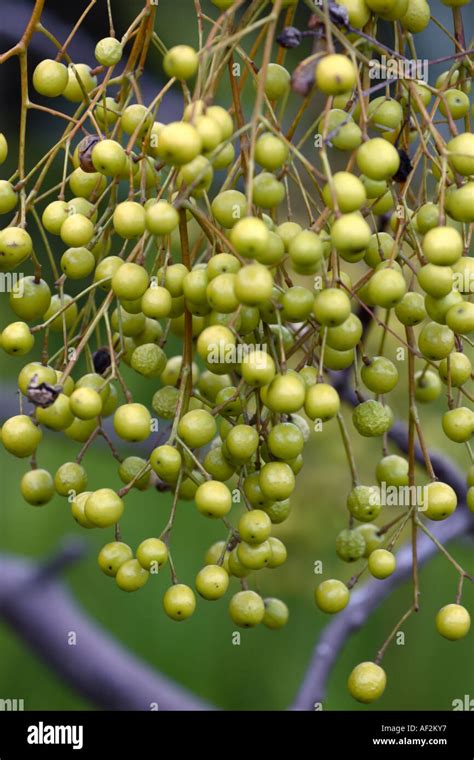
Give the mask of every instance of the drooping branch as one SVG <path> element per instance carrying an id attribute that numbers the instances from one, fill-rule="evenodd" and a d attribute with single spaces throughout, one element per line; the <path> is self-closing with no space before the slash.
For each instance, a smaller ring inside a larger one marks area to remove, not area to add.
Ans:
<path id="1" fill-rule="evenodd" d="M 315 646 L 312 657 L 297 695 L 290 709 L 295 710 L 313 710 L 315 703 L 321 703 L 325 697 L 328 679 L 338 657 L 350 636 L 365 624 L 373 612 L 393 591 L 410 578 L 412 570 L 412 558 L 411 547 L 407 545 L 397 553 L 397 569 L 391 577 L 383 582 L 373 580 L 352 592 L 349 606 L 324 628 Z M 474 516 L 467 511 L 465 503 L 466 491 L 465 477 L 451 460 L 440 452 L 430 450 L 430 458 L 436 476 L 453 487 L 458 496 L 459 506 L 457 512 L 444 523 L 432 531 L 443 544 L 474 531 Z M 352 406 L 358 405 L 359 400 L 349 384 L 349 372 L 333 373 L 333 380 L 342 400 Z M 406 425 L 396 421 L 388 435 L 401 451 L 406 452 L 408 445 L 408 435 Z M 424 535 L 418 540 L 418 563 L 420 567 L 436 554 L 437 549 L 433 542 Z M 423 466 L 424 460 L 421 448 L 416 446 L 416 458 Z"/>
<path id="2" fill-rule="evenodd" d="M 0 555 L 0 616 L 30 648 L 76 691 L 101 708 L 112 710 L 132 710 L 136 711 L 163 710 L 198 711 L 214 708 L 156 671 L 148 664 L 139 659 L 91 620 L 85 611 L 80 608 L 57 578 L 57 573 L 83 553 L 77 543 L 67 544 L 57 555 L 42 566 L 14 556 Z M 157 631 L 156 649 L 160 647 L 159 635 Z"/>

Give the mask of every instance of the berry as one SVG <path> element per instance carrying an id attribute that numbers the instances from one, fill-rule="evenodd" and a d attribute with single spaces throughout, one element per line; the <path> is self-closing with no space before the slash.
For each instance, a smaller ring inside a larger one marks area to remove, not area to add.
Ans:
<path id="1" fill-rule="evenodd" d="M 18 415 L 9 418 L 4 424 L 1 431 L 1 439 L 3 444 L 7 451 L 16 456 L 22 458 L 31 456 L 36 450 L 42 439 L 42 433 L 39 427 L 35 425 L 31 418 L 25 415 Z"/>
<path id="2" fill-rule="evenodd" d="M 353 669 L 348 680 L 348 688 L 352 697 L 358 701 L 367 704 L 372 702 L 378 699 L 382 696 L 386 686 L 386 675 L 384 670 L 378 665 L 372 662 L 362 662 Z"/>
<path id="3" fill-rule="evenodd" d="M 316 85 L 325 95 L 336 95 L 353 89 L 356 83 L 356 72 L 353 62 L 347 57 L 340 54 L 330 54 L 321 58 L 316 67 L 315 78 Z"/>
<path id="4" fill-rule="evenodd" d="M 120 62 L 123 54 L 123 49 L 121 43 L 115 37 L 105 37 L 98 42 L 95 48 L 95 57 L 99 64 L 109 67 L 115 65 Z"/>
<path id="5" fill-rule="evenodd" d="M 130 559 L 126 561 L 119 567 L 115 576 L 116 582 L 119 588 L 124 591 L 131 592 L 138 590 L 144 586 L 148 580 L 149 574 L 140 564 L 137 559 Z"/>
<path id="6" fill-rule="evenodd" d="M 30 504 L 34 506 L 42 506 L 51 500 L 54 495 L 54 484 L 52 476 L 47 470 L 41 469 L 33 469 L 24 474 L 21 480 L 20 488 L 23 498 Z"/>
<path id="7" fill-rule="evenodd" d="M 120 438 L 127 441 L 137 442 L 146 440 L 149 436 L 151 431 L 151 417 L 146 407 L 141 404 L 135 403 L 131 403 L 120 406 L 115 412 L 113 421 L 115 431 Z"/>
<path id="8" fill-rule="evenodd" d="M 331 327 L 337 326 L 343 323 L 350 315 L 350 300 L 343 290 L 336 288 L 326 288 L 318 293 L 315 298 L 313 310 L 315 318 L 321 325 Z"/>
<path id="9" fill-rule="evenodd" d="M 424 515 L 430 519 L 436 521 L 442 520 L 447 518 L 454 512 L 457 506 L 457 497 L 455 491 L 448 484 L 440 482 L 431 482 L 424 490 L 423 508 L 422 509 Z"/>
<path id="10" fill-rule="evenodd" d="M 352 415 L 352 419 L 354 426 L 360 435 L 367 437 L 378 436 L 382 435 L 390 429 L 393 421 L 393 417 L 389 408 L 374 400 L 369 400 L 359 404 L 354 410 Z"/>
<path id="11" fill-rule="evenodd" d="M 304 383 L 296 373 L 289 372 L 284 375 L 276 375 L 270 383 L 266 391 L 264 399 L 264 403 L 271 411 L 289 414 L 300 411 L 305 401 L 305 393 L 306 391 Z"/>
<path id="12" fill-rule="evenodd" d="M 161 478 L 168 482 L 174 482 L 177 478 L 182 465 L 182 458 L 180 452 L 172 446 L 165 444 L 154 449 L 150 456 L 150 464 L 155 473 Z"/>
<path id="13" fill-rule="evenodd" d="M 1 345 L 5 352 L 11 355 L 22 356 L 30 352 L 34 344 L 35 340 L 28 326 L 25 322 L 14 322 L 5 327 L 1 335 Z"/>
<path id="14" fill-rule="evenodd" d="M 458 231 L 453 227 L 434 227 L 427 232 L 423 240 L 422 246 L 424 255 L 430 263 L 440 266 L 449 266 L 456 263 L 461 256 L 463 251 L 463 246 L 462 239 Z"/>
<path id="15" fill-rule="evenodd" d="M 441 361 L 438 367 L 439 375 L 443 382 L 448 383 L 448 379 L 453 387 L 461 387 L 470 378 L 472 371 L 472 366 L 470 360 L 465 354 L 457 352 L 452 352 L 449 356 Z"/>
<path id="16" fill-rule="evenodd" d="M 360 485 L 353 488 L 348 497 L 347 502 L 347 506 L 350 513 L 358 520 L 362 522 L 370 522 L 376 519 L 380 513 L 381 509 L 380 490 L 374 486 L 364 486 Z"/>
<path id="17" fill-rule="evenodd" d="M 264 604 L 265 610 L 262 622 L 268 628 L 273 630 L 281 628 L 288 622 L 289 616 L 288 608 L 284 602 L 276 598 L 264 598 Z"/>
<path id="18" fill-rule="evenodd" d="M 54 486 L 58 494 L 62 496 L 70 496 L 71 493 L 78 494 L 86 490 L 87 486 L 87 475 L 85 470 L 81 465 L 74 462 L 66 462 L 59 467 L 54 477 Z"/>
<path id="19" fill-rule="evenodd" d="M 302 452 L 304 444 L 304 437 L 299 427 L 291 422 L 280 423 L 272 427 L 267 440 L 269 450 L 273 456 L 279 459 L 293 459 L 298 456 Z"/>
<path id="20" fill-rule="evenodd" d="M 474 135 L 470 133 L 462 133 L 451 139 L 447 144 L 448 157 L 451 165 L 458 173 L 464 176 L 469 176 L 474 174 Z"/>
<path id="21" fill-rule="evenodd" d="M 257 258 L 259 254 L 263 254 L 268 243 L 269 233 L 268 229 L 264 222 L 255 217 L 247 217 L 237 221 L 232 228 L 230 235 L 230 241 L 239 254 L 247 258 Z"/>
<path id="22" fill-rule="evenodd" d="M 370 179 L 379 180 L 384 180 L 390 178 L 398 171 L 400 164 L 400 158 L 395 147 L 382 138 L 373 138 L 362 144 L 359 148 L 356 155 L 357 164 L 361 172 Z"/>
<path id="23" fill-rule="evenodd" d="M 400 456 L 396 455 L 387 455 L 378 462 L 376 469 L 376 476 L 379 484 L 384 483 L 388 486 L 400 487 L 408 485 L 408 464 L 407 460 Z"/>
<path id="24" fill-rule="evenodd" d="M 275 63 L 269 63 L 265 72 L 261 71 L 258 76 L 261 77 L 265 74 L 264 92 L 270 101 L 278 100 L 284 96 L 290 89 L 290 75 L 287 69 L 280 65 Z"/>
<path id="25" fill-rule="evenodd" d="M 133 553 L 131 548 L 127 544 L 118 541 L 114 541 L 103 546 L 98 556 L 98 563 L 101 570 L 107 575 L 111 577 L 116 577 L 117 573 L 122 566 L 123 565 L 133 559 Z"/>
<path id="26" fill-rule="evenodd" d="M 153 538 L 148 538 L 141 542 L 136 551 L 136 556 L 138 561 L 143 568 L 148 571 L 153 572 L 160 569 L 168 560 L 168 549 L 166 544 L 161 539 Z"/>
<path id="27" fill-rule="evenodd" d="M 216 480 L 209 480 L 199 486 L 196 491 L 195 498 L 196 505 L 200 513 L 207 517 L 216 518 L 221 518 L 228 514 L 232 506 L 232 496 L 230 491 L 226 485 Z"/>
<path id="28" fill-rule="evenodd" d="M 263 600 L 256 592 L 248 590 L 237 592 L 232 598 L 229 605 L 229 611 L 232 621 L 237 625 L 241 627 L 253 627 L 262 622 L 265 612 L 265 606 Z"/>
<path id="29" fill-rule="evenodd" d="M 438 360 L 446 358 L 451 352 L 454 346 L 454 335 L 451 329 L 447 326 L 438 324 L 435 322 L 428 322 L 422 329 L 418 337 L 418 348 L 427 359 Z"/>
<path id="30" fill-rule="evenodd" d="M 360 179 L 348 172 L 341 171 L 334 174 L 332 178 L 332 183 L 326 184 L 322 191 L 323 199 L 327 207 L 332 209 L 334 206 L 333 193 L 331 189 L 331 184 L 333 189 L 336 202 L 341 213 L 348 213 L 359 210 L 365 203 L 367 198 L 366 189 Z"/>
<path id="31" fill-rule="evenodd" d="M 237 463 L 243 463 L 251 459 L 258 447 L 259 439 L 258 433 L 251 425 L 237 424 L 229 432 L 225 440 L 226 448 L 230 458 Z"/>
<path id="32" fill-rule="evenodd" d="M 304 406 L 305 411 L 308 417 L 313 420 L 320 419 L 324 422 L 331 419 L 338 414 L 340 407 L 340 400 L 337 391 L 330 385 L 323 383 L 318 383 L 308 388 L 306 392 Z"/>
<path id="33" fill-rule="evenodd" d="M 321 582 L 316 588 L 314 594 L 316 604 L 321 611 L 330 614 L 338 613 L 346 607 L 349 601 L 350 593 L 346 585 L 341 581 L 334 579 L 329 579 Z"/>
<path id="34" fill-rule="evenodd" d="M 210 413 L 202 409 L 198 409 L 186 413 L 181 419 L 178 425 L 178 434 L 185 444 L 191 448 L 199 448 L 208 444 L 214 437 L 216 433 L 216 424 L 214 419 Z"/>
<path id="35" fill-rule="evenodd" d="M 394 571 L 396 567 L 396 558 L 392 553 L 384 549 L 376 549 L 369 555 L 368 562 L 368 569 L 372 576 L 378 579 L 382 580 L 390 576 Z"/>
<path id="36" fill-rule="evenodd" d="M 41 95 L 48 97 L 56 97 L 63 94 L 68 84 L 68 71 L 67 67 L 59 62 L 49 59 L 45 59 L 36 66 L 33 75 L 33 85 L 36 91 Z"/>
<path id="37" fill-rule="evenodd" d="M 465 637 L 469 632 L 471 621 L 469 613 L 464 607 L 458 604 L 448 604 L 440 609 L 436 616 L 435 623 L 437 631 L 445 638 L 452 641 L 458 640 Z"/>
<path id="38" fill-rule="evenodd" d="M 150 469 L 147 465 L 147 461 L 140 457 L 130 456 L 124 459 L 120 464 L 118 471 L 119 476 L 123 483 L 127 484 L 134 481 L 133 487 L 139 490 L 146 490 L 150 482 Z"/>
<path id="39" fill-rule="evenodd" d="M 269 538 L 271 530 L 271 521 L 268 515 L 261 510 L 256 509 L 246 513 L 239 519 L 238 528 L 242 541 L 252 545 L 257 545 L 262 543 Z"/>
<path id="40" fill-rule="evenodd" d="M 384 357 L 373 357 L 369 364 L 363 364 L 361 371 L 361 379 L 368 389 L 375 393 L 380 394 L 388 393 L 395 388 L 398 382 L 398 370 L 392 362 Z"/>
<path id="41" fill-rule="evenodd" d="M 459 407 L 445 412 L 442 419 L 442 427 L 445 434 L 451 441 L 460 443 L 469 441 L 474 430 L 474 413 L 466 407 Z"/>
<path id="42" fill-rule="evenodd" d="M 200 152 L 202 148 L 202 141 L 200 136 L 195 127 L 190 124 L 183 122 L 174 122 L 165 126 L 160 130 L 157 150 L 160 158 L 167 163 L 180 166 L 193 160 Z"/>
<path id="43" fill-rule="evenodd" d="M 116 492 L 108 488 L 102 488 L 90 494 L 85 504 L 84 511 L 85 516 L 89 522 L 98 527 L 108 527 L 117 523 L 122 515 L 124 508 L 123 502 Z"/>
<path id="44" fill-rule="evenodd" d="M 62 93 L 65 98 L 70 101 L 76 103 L 82 102 L 97 85 L 97 78 L 91 74 L 91 68 L 85 64 L 79 63 L 77 64 L 70 64 L 68 68 L 68 81 L 66 86 Z"/>
<path id="45" fill-rule="evenodd" d="M 172 619 L 176 621 L 181 621 L 189 618 L 194 613 L 196 605 L 195 597 L 191 588 L 184 584 L 175 584 L 167 589 L 163 598 L 163 606 L 166 614 Z"/>
<path id="46" fill-rule="evenodd" d="M 77 417 L 84 420 L 92 419 L 100 415 L 103 406 L 101 397 L 97 391 L 91 388 L 83 387 L 74 390 L 70 397 L 70 411 Z"/>
<path id="47" fill-rule="evenodd" d="M 96 171 L 106 176 L 120 176 L 124 173 L 127 162 L 126 155 L 121 145 L 116 141 L 109 139 L 105 139 L 100 141 L 93 147 L 91 156 L 93 165 Z"/>
<path id="48" fill-rule="evenodd" d="M 170 78 L 174 77 L 181 80 L 185 80 L 189 79 L 195 75 L 197 71 L 199 62 L 197 53 L 192 47 L 185 45 L 178 45 L 169 49 L 163 60 L 163 67 L 166 73 Z"/>
<path id="49" fill-rule="evenodd" d="M 267 499 L 275 501 L 279 501 L 287 499 L 293 491 L 295 486 L 295 477 L 290 467 L 286 463 L 280 462 L 269 462 L 263 466 L 260 472 L 259 483 L 262 492 Z"/>
<path id="50" fill-rule="evenodd" d="M 340 559 L 346 562 L 353 562 L 363 557 L 365 550 L 365 541 L 363 535 L 355 530 L 342 530 L 336 538 L 336 552 Z"/>
<path id="51" fill-rule="evenodd" d="M 216 600 L 220 598 L 226 593 L 229 583 L 229 575 L 223 567 L 215 564 L 210 564 L 202 568 L 197 574 L 195 582 L 196 589 L 201 596 L 207 600 Z"/>

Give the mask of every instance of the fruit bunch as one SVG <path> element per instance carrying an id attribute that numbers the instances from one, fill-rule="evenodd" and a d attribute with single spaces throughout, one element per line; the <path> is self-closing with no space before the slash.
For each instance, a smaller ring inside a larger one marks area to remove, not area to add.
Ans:
<path id="1" fill-rule="evenodd" d="M 28 75 L 29 25 L 19 50 L 22 78 L 19 167 L 0 183 L 0 271 L 17 274 L 7 297 L 13 320 L 2 329 L 1 348 L 10 356 L 25 357 L 18 378 L 20 412 L 5 421 L 0 435 L 6 451 L 31 463 L 20 484 L 22 497 L 32 506 L 44 506 L 57 494 L 69 501 L 73 519 L 84 529 L 103 529 L 107 540 L 98 557 L 99 568 L 126 592 L 136 591 L 170 568 L 171 584 L 162 597 L 167 616 L 179 622 L 193 615 L 197 595 L 211 601 L 223 597 L 234 583 L 228 611 L 237 626 L 279 628 L 289 620 L 286 603 L 253 590 L 255 575 L 284 565 L 288 551 L 273 529 L 285 521 L 311 428 L 338 425 L 350 472 L 346 524 L 334 541 L 341 561 L 363 563 L 351 580 L 324 579 L 315 590 L 316 605 L 327 614 L 344 610 L 363 572 L 383 581 L 396 570 L 394 547 L 410 529 L 414 547 L 420 530 L 432 537 L 429 522 L 448 518 L 458 506 L 454 488 L 435 477 L 417 409 L 445 395 L 440 426 L 449 440 L 468 446 L 474 429 L 471 362 L 464 350 L 474 330 L 474 265 L 469 255 L 474 214 L 474 149 L 469 98 L 473 62 L 461 46 L 462 3 L 451 0 L 457 44 L 436 82 L 416 81 L 406 72 L 390 83 L 380 56 L 403 60 L 431 19 L 426 0 L 342 0 L 337 4 L 274 0 L 270 3 L 212 0 L 213 15 L 200 18 L 199 49 L 181 43 L 167 49 L 154 27 L 160 10 L 149 1 L 120 39 L 113 32 L 97 42 L 94 65 L 71 60 L 65 45 L 43 28 L 53 52 Z M 209 547 L 192 586 L 181 582 L 172 558 L 173 527 L 179 500 L 192 501 L 204 520 L 221 520 L 223 538 Z M 125 539 L 134 493 L 152 488 L 173 493 L 171 513 L 160 531 L 132 548 Z M 356 699 L 369 703 L 383 694 L 386 678 L 380 662 L 386 647 L 419 600 L 416 572 L 413 603 L 373 661 L 359 664 L 349 676 L 349 690 Z M 421 503 L 409 502 L 395 518 L 379 526 L 383 487 L 415 489 L 415 439 L 421 447 L 429 480 Z M 37 165 L 26 167 L 26 125 L 37 109 L 67 126 Z M 388 441 L 394 415 L 387 399 L 403 375 L 407 378 L 408 457 L 389 452 Z M 100 438 L 110 447 L 122 485 L 89 490 L 85 458 Z M 460 603 L 465 572 L 444 549 L 461 577 L 455 601 L 439 611 L 435 627 L 447 639 L 459 639 L 469 631 L 470 615 Z M 380 439 L 381 454 L 372 483 L 360 483 L 352 445 L 353 436 Z M 78 443 L 78 456 L 51 473 L 39 466 L 50 432 Z M 165 83 L 145 106 L 138 79 L 152 47 L 160 53 Z M 183 103 L 179 121 L 163 120 L 165 95 L 171 88 Z M 342 392 L 354 383 L 356 403 L 350 429 L 340 409 Z M 136 373 L 150 392 L 134 399 L 127 383 Z M 388 23 L 396 29 L 394 51 L 377 39 Z M 474 469 L 468 469 L 468 506 L 474 511 Z M 0 135 L 0 162 L 7 160 L 8 140 Z M 52 179 L 57 162 L 63 167 L 59 184 Z M 297 61 L 290 66 L 288 48 L 297 48 Z M 386 355 L 399 348 L 398 363 Z"/>

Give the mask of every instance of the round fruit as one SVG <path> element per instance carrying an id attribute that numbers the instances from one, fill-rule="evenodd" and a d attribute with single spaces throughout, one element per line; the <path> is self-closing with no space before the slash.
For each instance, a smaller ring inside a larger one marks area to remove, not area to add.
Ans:
<path id="1" fill-rule="evenodd" d="M 178 622 L 189 618 L 194 613 L 196 605 L 195 597 L 191 588 L 187 585 L 178 583 L 168 588 L 163 597 L 163 605 L 165 613 L 172 619 Z"/>
<path id="2" fill-rule="evenodd" d="M 31 418 L 25 415 L 18 415 L 9 418 L 4 424 L 1 431 L 1 439 L 3 444 L 7 451 L 18 457 L 22 458 L 31 456 L 36 450 L 42 439 L 42 433 L 40 428 L 35 425 Z"/>
<path id="3" fill-rule="evenodd" d="M 195 581 L 196 589 L 203 598 L 209 600 L 216 600 L 220 598 L 226 593 L 229 583 L 229 575 L 223 567 L 215 564 L 211 564 L 202 568 L 198 573 Z"/>
<path id="4" fill-rule="evenodd" d="M 458 640 L 465 637 L 468 633 L 470 629 L 471 621 L 469 613 L 464 607 L 458 604 L 448 604 L 440 609 L 436 616 L 435 623 L 437 631 L 445 638 L 452 641 Z"/>
<path id="5" fill-rule="evenodd" d="M 205 516 L 213 518 L 221 518 L 228 514 L 232 506 L 232 496 L 230 490 L 225 484 L 215 480 L 209 480 L 199 486 L 195 494 L 195 501 L 199 512 Z"/>
<path id="6" fill-rule="evenodd" d="M 230 617 L 235 624 L 241 627 L 252 627 L 262 622 L 265 612 L 265 606 L 261 597 L 254 591 L 247 590 L 238 592 L 232 597 L 229 606 Z"/>
<path id="7" fill-rule="evenodd" d="M 98 527 L 108 527 L 117 523 L 122 515 L 124 508 L 123 502 L 116 492 L 108 488 L 102 488 L 90 494 L 84 506 L 84 513 L 88 521 Z"/>
<path id="8" fill-rule="evenodd" d="M 439 521 L 447 518 L 454 512 L 457 506 L 457 497 L 455 491 L 448 484 L 440 482 L 433 482 L 424 488 L 424 492 L 423 505 L 421 510 L 425 516 L 432 520 Z"/>
<path id="9" fill-rule="evenodd" d="M 390 178 L 398 171 L 400 164 L 400 157 L 395 147 L 385 139 L 381 138 L 373 138 L 362 144 L 359 148 L 357 152 L 356 158 L 359 169 L 364 175 L 374 180 L 384 180 Z"/>
<path id="10" fill-rule="evenodd" d="M 320 583 L 314 591 L 316 604 L 321 611 L 330 614 L 338 613 L 346 607 L 349 601 L 350 596 L 350 592 L 346 585 L 341 581 L 336 579 L 329 579 Z"/>
<path id="11" fill-rule="evenodd" d="M 372 576 L 378 579 L 384 579 L 390 576 L 394 571 L 396 567 L 396 558 L 392 553 L 384 549 L 376 549 L 369 555 L 368 562 L 368 569 Z"/>
<path id="12" fill-rule="evenodd" d="M 135 403 L 130 403 L 118 407 L 115 413 L 113 422 L 115 431 L 120 438 L 127 441 L 137 442 L 146 440 L 149 436 L 151 432 L 151 416 L 146 407 L 141 404 Z"/>
<path id="13" fill-rule="evenodd" d="M 101 570 L 107 575 L 111 577 L 116 577 L 117 573 L 122 566 L 123 565 L 133 559 L 133 553 L 131 548 L 127 544 L 118 541 L 114 541 L 103 546 L 98 556 L 98 563 Z"/>
<path id="14" fill-rule="evenodd" d="M 21 493 L 26 502 L 34 506 L 42 506 L 51 500 L 54 495 L 54 484 L 52 476 L 47 470 L 41 469 L 33 469 L 24 474 L 21 480 L 20 487 Z"/>
<path id="15" fill-rule="evenodd" d="M 33 85 L 36 91 L 41 95 L 48 97 L 56 97 L 64 93 L 68 82 L 68 69 L 64 64 L 50 59 L 45 59 L 36 66 L 33 75 Z"/>
<path id="16" fill-rule="evenodd" d="M 367 704 L 379 699 L 382 695 L 386 686 L 386 675 L 384 670 L 378 665 L 373 662 L 362 662 L 353 669 L 348 680 L 348 688 L 352 697 L 358 701 Z"/>
<path id="17" fill-rule="evenodd" d="M 122 591 L 132 592 L 138 590 L 144 586 L 148 580 L 149 574 L 140 564 L 137 559 L 130 559 L 126 561 L 119 567 L 115 576 L 117 585 Z"/>

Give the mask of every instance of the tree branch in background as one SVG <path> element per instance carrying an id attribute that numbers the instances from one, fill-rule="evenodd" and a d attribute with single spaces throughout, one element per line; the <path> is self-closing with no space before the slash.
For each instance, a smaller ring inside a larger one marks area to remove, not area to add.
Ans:
<path id="1" fill-rule="evenodd" d="M 75 541 L 63 545 L 58 554 L 42 566 L 13 556 L 0 555 L 0 573 L 2 580 L 0 591 L 0 616 L 15 632 L 53 671 L 67 682 L 71 688 L 101 708 L 112 710 L 148 711 L 153 709 L 191 711 L 210 710 L 214 708 L 153 669 L 148 663 L 142 661 L 103 630 L 78 606 L 57 578 L 57 574 L 83 555 L 83 546 Z M 159 634 L 155 645 L 160 646 Z"/>

